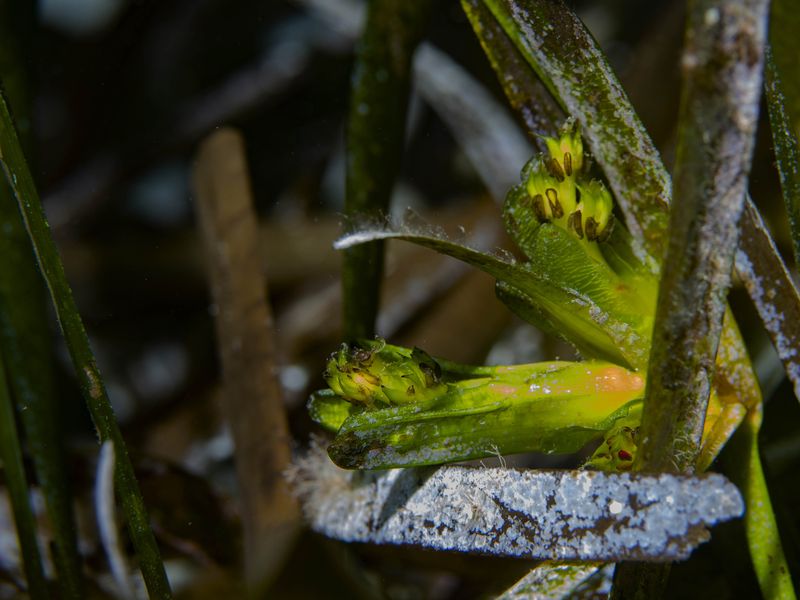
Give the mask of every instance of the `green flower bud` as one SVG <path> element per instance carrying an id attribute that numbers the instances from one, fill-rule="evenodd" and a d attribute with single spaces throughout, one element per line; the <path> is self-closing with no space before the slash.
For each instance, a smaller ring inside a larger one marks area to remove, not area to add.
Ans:
<path id="1" fill-rule="evenodd" d="M 556 168 L 561 168 L 565 176 L 574 180 L 576 174 L 580 172 L 584 165 L 583 146 L 577 123 L 574 119 L 569 118 L 562 127 L 558 138 L 545 137 L 545 141 L 552 161 L 556 163 Z"/>
<path id="2" fill-rule="evenodd" d="M 324 376 L 331 390 L 339 396 L 353 403 L 373 407 L 377 405 L 394 405 L 420 401 L 442 392 L 445 386 L 441 380 L 441 370 L 437 362 L 419 348 L 411 350 L 386 344 L 381 338 L 373 341 L 362 340 L 349 344 L 343 344 L 338 351 L 331 355 Z"/>
<path id="3" fill-rule="evenodd" d="M 584 466 L 591 469 L 618 472 L 631 471 L 638 446 L 639 422 L 639 414 L 636 419 L 627 418 L 618 423 L 605 434 L 604 440 Z"/>
<path id="4" fill-rule="evenodd" d="M 540 223 L 547 222 L 556 222 L 565 225 L 567 216 L 576 209 L 576 190 L 574 182 L 570 179 L 554 177 L 548 169 L 546 159 L 538 156 L 529 167 L 529 174 L 525 186 L 527 193 L 527 201 L 534 216 Z"/>
<path id="5" fill-rule="evenodd" d="M 581 201 L 576 210 L 578 224 L 572 227 L 579 227 L 581 232 L 581 238 L 584 234 L 589 241 L 606 241 L 613 230 L 613 201 L 610 193 L 601 181 L 593 180 L 587 184 L 577 186 L 581 195 Z"/>

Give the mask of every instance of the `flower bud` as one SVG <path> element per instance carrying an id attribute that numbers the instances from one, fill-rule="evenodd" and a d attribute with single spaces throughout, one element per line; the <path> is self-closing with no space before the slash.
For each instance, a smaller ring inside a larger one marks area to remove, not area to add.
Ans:
<path id="1" fill-rule="evenodd" d="M 441 370 L 437 362 L 419 348 L 411 350 L 386 344 L 381 338 L 373 341 L 364 340 L 342 345 L 329 359 L 324 378 L 334 393 L 351 402 L 368 406 L 402 404 L 419 401 L 441 392 L 445 386 L 441 380 Z"/>

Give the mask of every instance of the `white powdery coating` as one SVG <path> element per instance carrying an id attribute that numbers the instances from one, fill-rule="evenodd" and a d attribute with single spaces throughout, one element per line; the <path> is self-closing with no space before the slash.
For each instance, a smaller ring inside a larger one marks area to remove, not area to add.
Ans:
<path id="1" fill-rule="evenodd" d="M 735 256 L 735 265 L 762 320 L 772 340 L 777 353 L 784 365 L 786 372 L 794 387 L 795 395 L 800 399 L 800 365 L 795 359 L 797 355 L 797 350 L 791 340 L 784 334 L 783 327 L 784 316 L 770 300 L 770 296 L 763 283 L 762 278 L 757 275 L 751 261 L 745 252 L 739 248 Z M 789 277 L 787 273 L 787 281 Z"/>
<path id="2" fill-rule="evenodd" d="M 341 250 L 353 247 L 357 245 L 373 241 L 388 239 L 392 237 L 396 237 L 396 233 L 391 231 L 373 230 L 365 230 L 346 235 L 334 242 L 333 248 L 337 250 Z"/>
<path id="3" fill-rule="evenodd" d="M 719 474 L 710 474 L 697 477 L 667 475 L 615 474 L 585 471 L 543 471 L 449 466 L 436 469 L 399 469 L 377 473 L 355 473 L 336 470 L 346 484 L 331 486 L 331 473 L 321 474 L 322 460 L 313 460 L 314 469 L 305 469 L 303 502 L 306 516 L 315 531 L 343 541 L 418 545 L 432 548 L 556 560 L 679 560 L 687 558 L 695 546 L 708 539 L 707 526 L 742 515 L 743 503 L 739 490 Z M 322 486 L 309 485 L 308 478 L 326 479 Z"/>

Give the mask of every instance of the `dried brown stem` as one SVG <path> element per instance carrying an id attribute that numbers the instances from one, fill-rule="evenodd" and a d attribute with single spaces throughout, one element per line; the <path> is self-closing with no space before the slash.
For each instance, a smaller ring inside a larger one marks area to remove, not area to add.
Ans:
<path id="1" fill-rule="evenodd" d="M 266 288 L 258 247 L 258 225 L 253 205 L 242 137 L 236 130 L 222 129 L 209 136 L 200 147 L 195 168 L 194 183 L 201 230 L 206 245 L 213 300 L 217 308 L 216 327 L 221 358 L 224 384 L 223 411 L 234 439 L 236 464 L 241 496 L 245 551 L 245 571 L 250 586 L 266 584 L 282 561 L 299 523 L 297 507 L 282 475 L 290 461 L 290 437 L 285 413 L 282 404 L 282 391 L 277 377 L 276 354 L 271 313 L 267 303 Z"/>

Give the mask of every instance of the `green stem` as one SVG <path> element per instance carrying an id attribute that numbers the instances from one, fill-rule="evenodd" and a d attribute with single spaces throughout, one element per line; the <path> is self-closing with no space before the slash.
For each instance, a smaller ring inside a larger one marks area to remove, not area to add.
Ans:
<path id="1" fill-rule="evenodd" d="M 30 595 L 33 599 L 48 598 L 49 595 L 37 541 L 36 526 L 30 502 L 30 498 L 23 463 L 20 441 L 17 433 L 14 413 L 7 384 L 6 375 L 2 354 L 0 354 L 0 451 L 10 497 L 14 513 L 14 517 Z"/>
<path id="2" fill-rule="evenodd" d="M 761 411 L 751 411 L 732 441 L 731 447 L 734 454 L 734 471 L 732 475 L 734 482 L 742 491 L 745 497 L 746 509 L 744 521 L 747 540 L 753 565 L 763 596 L 766 600 L 794 600 L 795 596 L 790 570 L 783 553 L 778 527 L 773 510 L 761 462 L 758 444 L 758 434 L 762 419 Z"/>
<path id="3" fill-rule="evenodd" d="M 116 483 L 134 547 L 138 555 L 147 588 L 152 598 L 170 598 L 171 594 L 165 571 L 127 451 L 104 386 L 85 330 L 65 274 L 63 266 L 46 220 L 40 200 L 16 133 L 5 96 L 0 93 L 0 162 L 16 197 L 19 210 L 24 222 L 41 272 L 48 287 L 59 323 L 67 344 L 85 400 L 101 441 L 111 440 L 116 450 Z"/>
<path id="4" fill-rule="evenodd" d="M 83 598 L 81 568 L 63 440 L 60 413 L 55 390 L 51 333 L 45 288 L 11 189 L 2 177 L 0 184 L 0 321 L 0 344 L 7 366 L 9 387 L 24 434 L 26 444 L 45 503 L 52 539 L 50 549 L 62 598 Z M 22 0 L 0 1 L 0 68 L 8 100 L 14 112 L 24 150 L 30 156 L 33 147 L 31 81 L 27 67 L 35 60 L 36 4 Z"/>
<path id="5" fill-rule="evenodd" d="M 345 212 L 348 228 L 363 226 L 365 221 L 375 221 L 385 218 L 389 207 L 391 192 L 398 170 L 404 144 L 406 115 L 410 85 L 412 59 L 436 0 L 372 0 L 368 5 L 366 24 L 357 53 L 347 131 L 347 159 Z M 342 280 L 343 289 L 344 330 L 346 339 L 369 338 L 374 335 L 383 265 L 383 242 L 373 242 L 345 251 Z"/>
<path id="6" fill-rule="evenodd" d="M 745 194 L 756 129 L 768 1 L 751 0 L 742 8 L 727 0 L 697 0 L 692 6 L 688 20 L 678 146 L 674 177 L 675 195 L 669 230 L 669 244 L 664 259 L 649 368 L 648 387 L 642 423 L 642 442 L 636 463 L 643 471 L 692 471 L 698 453 L 712 380 L 738 236 L 738 225 L 745 203 Z M 736 46 L 746 43 L 751 51 L 747 64 L 736 59 Z"/>
<path id="7" fill-rule="evenodd" d="M 684 78 L 679 125 L 678 149 L 673 179 L 676 187 L 654 326 L 647 389 L 642 418 L 641 441 L 634 468 L 645 471 L 692 472 L 698 456 L 726 306 L 726 301 L 738 238 L 738 223 L 745 205 L 746 188 L 756 129 L 768 2 L 761 0 L 746 1 L 745 6 L 725 0 L 697 0 L 690 5 L 684 54 Z M 651 598 L 663 596 L 667 575 L 663 566 L 619 564 L 612 593 L 614 598 Z M 750 49 L 747 62 L 739 61 L 734 53 L 740 44 Z"/>

